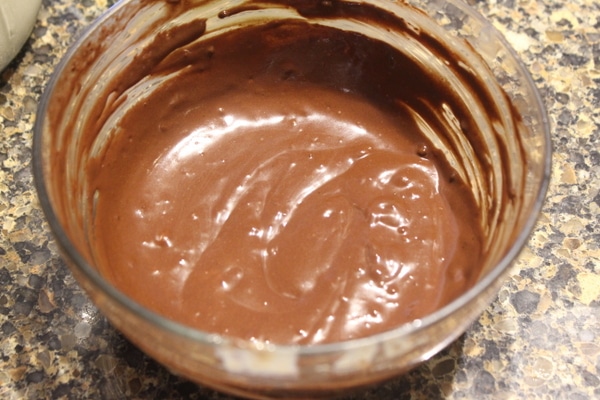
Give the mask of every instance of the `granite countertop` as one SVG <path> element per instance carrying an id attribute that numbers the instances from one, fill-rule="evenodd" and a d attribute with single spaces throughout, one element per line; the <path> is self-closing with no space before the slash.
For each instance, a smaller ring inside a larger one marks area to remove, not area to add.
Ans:
<path id="1" fill-rule="evenodd" d="M 471 0 L 472 4 L 498 28 L 517 51 L 534 78 L 547 107 L 552 128 L 554 151 L 551 185 L 542 214 L 529 242 L 495 301 L 468 330 L 448 348 L 405 376 L 349 398 L 358 399 L 447 398 L 516 398 L 577 399 L 600 398 L 600 3 L 596 0 Z M 0 75 L 0 357 L 0 399 L 109 399 L 126 398 L 149 399 L 231 399 L 180 379 L 146 357 L 112 328 L 86 297 L 60 259 L 38 203 L 32 181 L 31 164 L 32 129 L 38 101 L 55 65 L 78 33 L 114 1 L 108 0 L 44 0 L 34 31 L 21 53 Z"/>

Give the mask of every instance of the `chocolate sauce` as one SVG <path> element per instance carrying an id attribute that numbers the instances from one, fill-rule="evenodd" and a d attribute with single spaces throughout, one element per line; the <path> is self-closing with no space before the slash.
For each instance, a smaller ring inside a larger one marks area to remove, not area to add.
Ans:
<path id="1" fill-rule="evenodd" d="M 434 127 L 442 128 L 430 110 L 454 105 L 455 95 L 444 80 L 392 47 L 361 35 L 292 19 L 248 27 L 182 46 L 206 27 L 194 24 L 192 36 L 179 34 L 175 49 L 156 43 L 157 54 L 144 54 L 144 68 L 128 75 L 129 83 L 140 72 L 149 79 L 167 77 L 157 89 L 128 109 L 106 147 L 87 167 L 89 199 L 95 199 L 90 251 L 103 275 L 136 301 L 171 319 L 202 330 L 256 341 L 305 344 L 334 342 L 372 335 L 427 315 L 445 305 L 473 285 L 483 264 L 482 229 L 473 192 L 429 141 L 414 116 L 415 111 Z M 459 119 L 469 111 L 457 105 L 454 109 Z M 222 19 L 236 13 L 222 12 Z"/>

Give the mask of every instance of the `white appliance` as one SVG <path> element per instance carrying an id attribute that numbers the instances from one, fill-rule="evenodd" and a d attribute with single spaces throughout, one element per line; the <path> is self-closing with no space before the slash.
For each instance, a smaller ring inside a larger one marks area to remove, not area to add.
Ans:
<path id="1" fill-rule="evenodd" d="M 17 54 L 29 37 L 35 23 L 39 9 L 41 4 L 41 0 L 0 0 L 0 71 L 4 69 Z"/>

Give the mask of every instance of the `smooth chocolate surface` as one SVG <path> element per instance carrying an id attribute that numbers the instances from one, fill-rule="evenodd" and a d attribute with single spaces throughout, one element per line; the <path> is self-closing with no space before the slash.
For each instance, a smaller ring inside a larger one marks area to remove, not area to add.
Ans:
<path id="1" fill-rule="evenodd" d="M 478 275 L 483 255 L 479 213 L 470 189 L 456 175 L 443 156 L 433 150 L 410 111 L 421 110 L 433 127 L 438 125 L 430 112 L 432 103 L 452 103 L 454 96 L 444 82 L 395 49 L 362 35 L 292 20 L 244 28 L 177 49 L 165 57 L 164 47 L 156 46 L 158 54 L 145 54 L 145 60 L 160 60 L 141 71 L 150 77 L 174 75 L 127 112 L 100 157 L 91 160 L 86 171 L 91 199 L 95 198 L 91 251 L 103 274 L 121 290 L 150 309 L 175 320 L 206 331 L 259 341 L 306 344 L 346 340 L 385 331 L 435 311 L 472 286 Z"/>

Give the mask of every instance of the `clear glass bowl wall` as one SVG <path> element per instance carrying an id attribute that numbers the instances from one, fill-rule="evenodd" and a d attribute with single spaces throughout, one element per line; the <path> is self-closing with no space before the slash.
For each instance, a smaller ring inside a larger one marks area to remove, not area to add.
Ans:
<path id="1" fill-rule="evenodd" d="M 41 203 L 64 257 L 77 280 L 112 323 L 140 348 L 175 372 L 195 381 L 224 391 L 258 398 L 279 397 L 325 397 L 342 390 L 380 381 L 403 372 L 436 353 L 461 334 L 488 305 L 497 292 L 510 265 L 528 239 L 540 209 L 549 179 L 550 145 L 547 119 L 539 96 L 529 75 L 500 34 L 486 21 L 459 0 L 394 2 L 383 0 L 361 1 L 388 11 L 409 24 L 416 32 L 427 31 L 464 58 L 465 66 L 483 80 L 499 111 L 515 107 L 522 118 L 522 124 L 506 119 L 490 125 L 477 115 L 486 111 L 474 106 L 473 117 L 480 130 L 492 168 L 488 168 L 472 158 L 469 141 L 456 126 L 443 141 L 425 127 L 432 142 L 446 153 L 459 174 L 472 183 L 474 194 L 479 203 L 485 227 L 489 257 L 477 284 L 462 296 L 433 314 L 379 335 L 340 343 L 312 346 L 280 346 L 252 343 L 193 330 L 158 315 L 134 302 L 104 279 L 96 270 L 87 237 L 88 201 L 82 191 L 74 190 L 75 182 L 84 182 L 86 160 L 100 152 L 118 121 L 132 101 L 149 93 L 162 82 L 145 82 L 131 88 L 129 98 L 97 133 L 93 148 L 82 149 L 80 136 L 89 133 L 77 129 L 87 119 L 96 117 L 90 113 L 97 101 L 116 101 L 110 94 L 99 98 L 118 70 L 134 60 L 134 55 L 152 41 L 153 32 L 199 18 L 207 19 L 206 32 L 200 40 L 225 31 L 284 18 L 305 18 L 283 5 L 245 1 L 189 1 L 176 19 L 163 19 L 168 2 L 120 1 L 91 26 L 71 48 L 57 69 L 41 101 L 34 137 L 34 170 Z M 353 31 L 384 41 L 409 54 L 423 64 L 443 72 L 445 65 L 413 38 L 363 22 L 342 18 L 321 20 L 316 18 L 310 22 Z M 508 176 L 512 177 L 516 201 L 509 207 L 498 207 L 506 193 L 502 183 Z M 218 18 L 218 12 L 250 5 L 248 11 L 226 18 Z M 467 105 L 473 101 L 468 90 L 448 77 Z M 57 162 L 59 153 L 65 155 L 63 164 Z M 458 151 L 448 151 L 450 142 Z M 66 110 L 57 104 L 68 104 Z"/>

